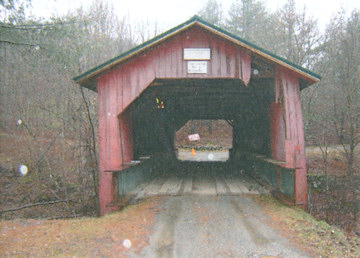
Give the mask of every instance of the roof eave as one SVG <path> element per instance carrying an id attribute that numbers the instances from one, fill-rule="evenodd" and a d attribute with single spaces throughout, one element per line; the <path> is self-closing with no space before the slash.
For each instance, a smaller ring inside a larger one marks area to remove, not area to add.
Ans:
<path id="1" fill-rule="evenodd" d="M 205 22 L 199 23 L 199 25 L 211 31 L 216 34 L 221 36 L 236 44 L 269 60 L 277 64 L 285 67 L 299 74 L 308 79 L 311 84 L 307 85 L 309 86 L 314 83 L 321 81 L 321 76 L 314 73 L 309 70 L 298 65 L 294 64 L 287 60 L 283 58 L 269 52 L 263 49 L 236 36 L 232 34 Z"/>
<path id="2" fill-rule="evenodd" d="M 74 81 L 82 86 L 96 91 L 96 78 L 102 73 L 124 62 L 129 59 L 134 57 L 178 33 L 196 24 L 232 42 L 273 62 L 274 63 L 287 68 L 299 74 L 309 82 L 308 87 L 312 84 L 320 81 L 321 77 L 314 73 L 283 58 L 269 52 L 243 39 L 211 24 L 204 21 L 197 16 L 194 16 L 193 18 L 179 25 L 136 47 L 125 52 L 118 56 L 113 58 L 108 61 L 89 70 L 73 78 Z"/>

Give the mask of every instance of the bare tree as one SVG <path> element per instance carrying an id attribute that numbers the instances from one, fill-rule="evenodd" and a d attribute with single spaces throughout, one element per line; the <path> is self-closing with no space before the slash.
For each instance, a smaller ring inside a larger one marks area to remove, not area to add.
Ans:
<path id="1" fill-rule="evenodd" d="M 274 33 L 275 37 L 274 41 L 276 47 L 275 52 L 283 56 L 287 59 L 297 64 L 311 68 L 315 61 L 317 61 L 319 50 L 318 48 L 321 44 L 321 35 L 318 30 L 317 24 L 317 20 L 310 16 L 305 7 L 300 13 L 296 8 L 296 4 L 294 0 L 288 0 L 283 7 L 278 10 L 275 15 L 276 19 Z"/>
<path id="2" fill-rule="evenodd" d="M 0 188 L 1 202 L 5 206 L 12 198 L 10 192 L 17 192 L 16 206 L 25 206 L 33 203 L 50 202 L 55 201 L 54 207 L 51 211 L 54 216 L 62 216 L 61 212 L 73 215 L 96 210 L 97 184 L 97 145 L 96 93 L 80 88 L 72 81 L 72 77 L 126 50 L 134 44 L 129 32 L 130 28 L 125 18 L 121 19 L 116 16 L 111 6 L 103 1 L 97 1 L 89 11 L 81 10 L 63 17 L 53 18 L 46 22 L 26 19 L 21 9 L 10 13 L 16 18 L 12 19 L 8 18 L 0 23 L 0 73 L 1 79 L 0 92 L 0 128 L 5 144 L 0 147 L 7 157 L 6 166 L 8 170 L 15 169 L 22 163 L 28 165 L 30 172 L 25 178 L 11 177 L 19 182 L 11 184 L 10 188 Z M 80 202 L 57 202 L 57 200 L 67 200 L 76 198 Z M 63 205 L 61 209 L 55 205 Z"/>
<path id="3" fill-rule="evenodd" d="M 333 101 L 333 126 L 340 144 L 343 146 L 344 153 L 347 160 L 347 171 L 348 175 L 353 175 L 353 171 L 355 148 L 360 142 L 360 93 L 359 89 L 360 85 L 360 11 L 353 11 L 350 17 L 346 20 L 343 12 L 333 19 L 327 30 L 327 39 L 324 51 L 324 60 L 323 65 L 327 65 L 327 70 L 326 81 L 334 88 Z"/>

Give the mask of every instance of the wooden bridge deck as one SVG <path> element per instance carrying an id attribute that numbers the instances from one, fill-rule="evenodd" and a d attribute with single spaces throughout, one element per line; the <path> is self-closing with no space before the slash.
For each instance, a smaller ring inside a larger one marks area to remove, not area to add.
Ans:
<path id="1" fill-rule="evenodd" d="M 141 199 L 156 196 L 170 196 L 193 195 L 206 195 L 210 196 L 225 195 L 235 195 L 252 194 L 256 195 L 263 194 L 268 194 L 268 191 L 252 179 L 244 174 L 230 174 L 208 173 L 210 174 L 202 173 L 195 173 L 197 172 L 184 175 L 171 175 L 158 177 L 147 183 L 142 184 L 132 191 L 130 195 L 137 199 Z"/>

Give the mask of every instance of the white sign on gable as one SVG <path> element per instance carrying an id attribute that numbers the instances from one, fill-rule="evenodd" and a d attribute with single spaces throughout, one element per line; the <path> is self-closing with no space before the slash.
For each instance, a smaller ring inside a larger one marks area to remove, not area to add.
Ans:
<path id="1" fill-rule="evenodd" d="M 211 53 L 210 48 L 184 48 L 184 60 L 210 60 L 211 58 Z"/>
<path id="2" fill-rule="evenodd" d="M 203 73 L 207 73 L 207 61 L 188 61 L 187 64 L 187 72 L 190 73 L 196 73 L 198 74 Z"/>

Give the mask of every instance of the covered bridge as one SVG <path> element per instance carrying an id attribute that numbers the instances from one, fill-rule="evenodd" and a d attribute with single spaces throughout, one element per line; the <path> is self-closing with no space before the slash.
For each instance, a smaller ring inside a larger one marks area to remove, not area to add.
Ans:
<path id="1" fill-rule="evenodd" d="M 129 188 L 144 181 L 158 164 L 155 157 L 167 152 L 171 163 L 174 156 L 174 133 L 190 119 L 225 119 L 231 121 L 233 128 L 233 148 L 231 152 L 230 161 L 238 167 L 244 167 L 247 172 L 265 183 L 281 198 L 296 205 L 307 207 L 307 187 L 304 136 L 300 96 L 300 90 L 320 80 L 319 76 L 308 70 L 294 64 L 201 19 L 196 16 L 184 23 L 74 78 L 77 83 L 98 93 L 99 153 L 99 189 L 100 211 L 102 215 L 116 209 L 114 202 L 125 190 L 120 188 Z M 138 171 L 134 168 L 128 173 L 124 173 L 130 168 L 126 165 L 145 156 L 155 161 L 140 169 L 140 176 L 133 177 Z"/>

